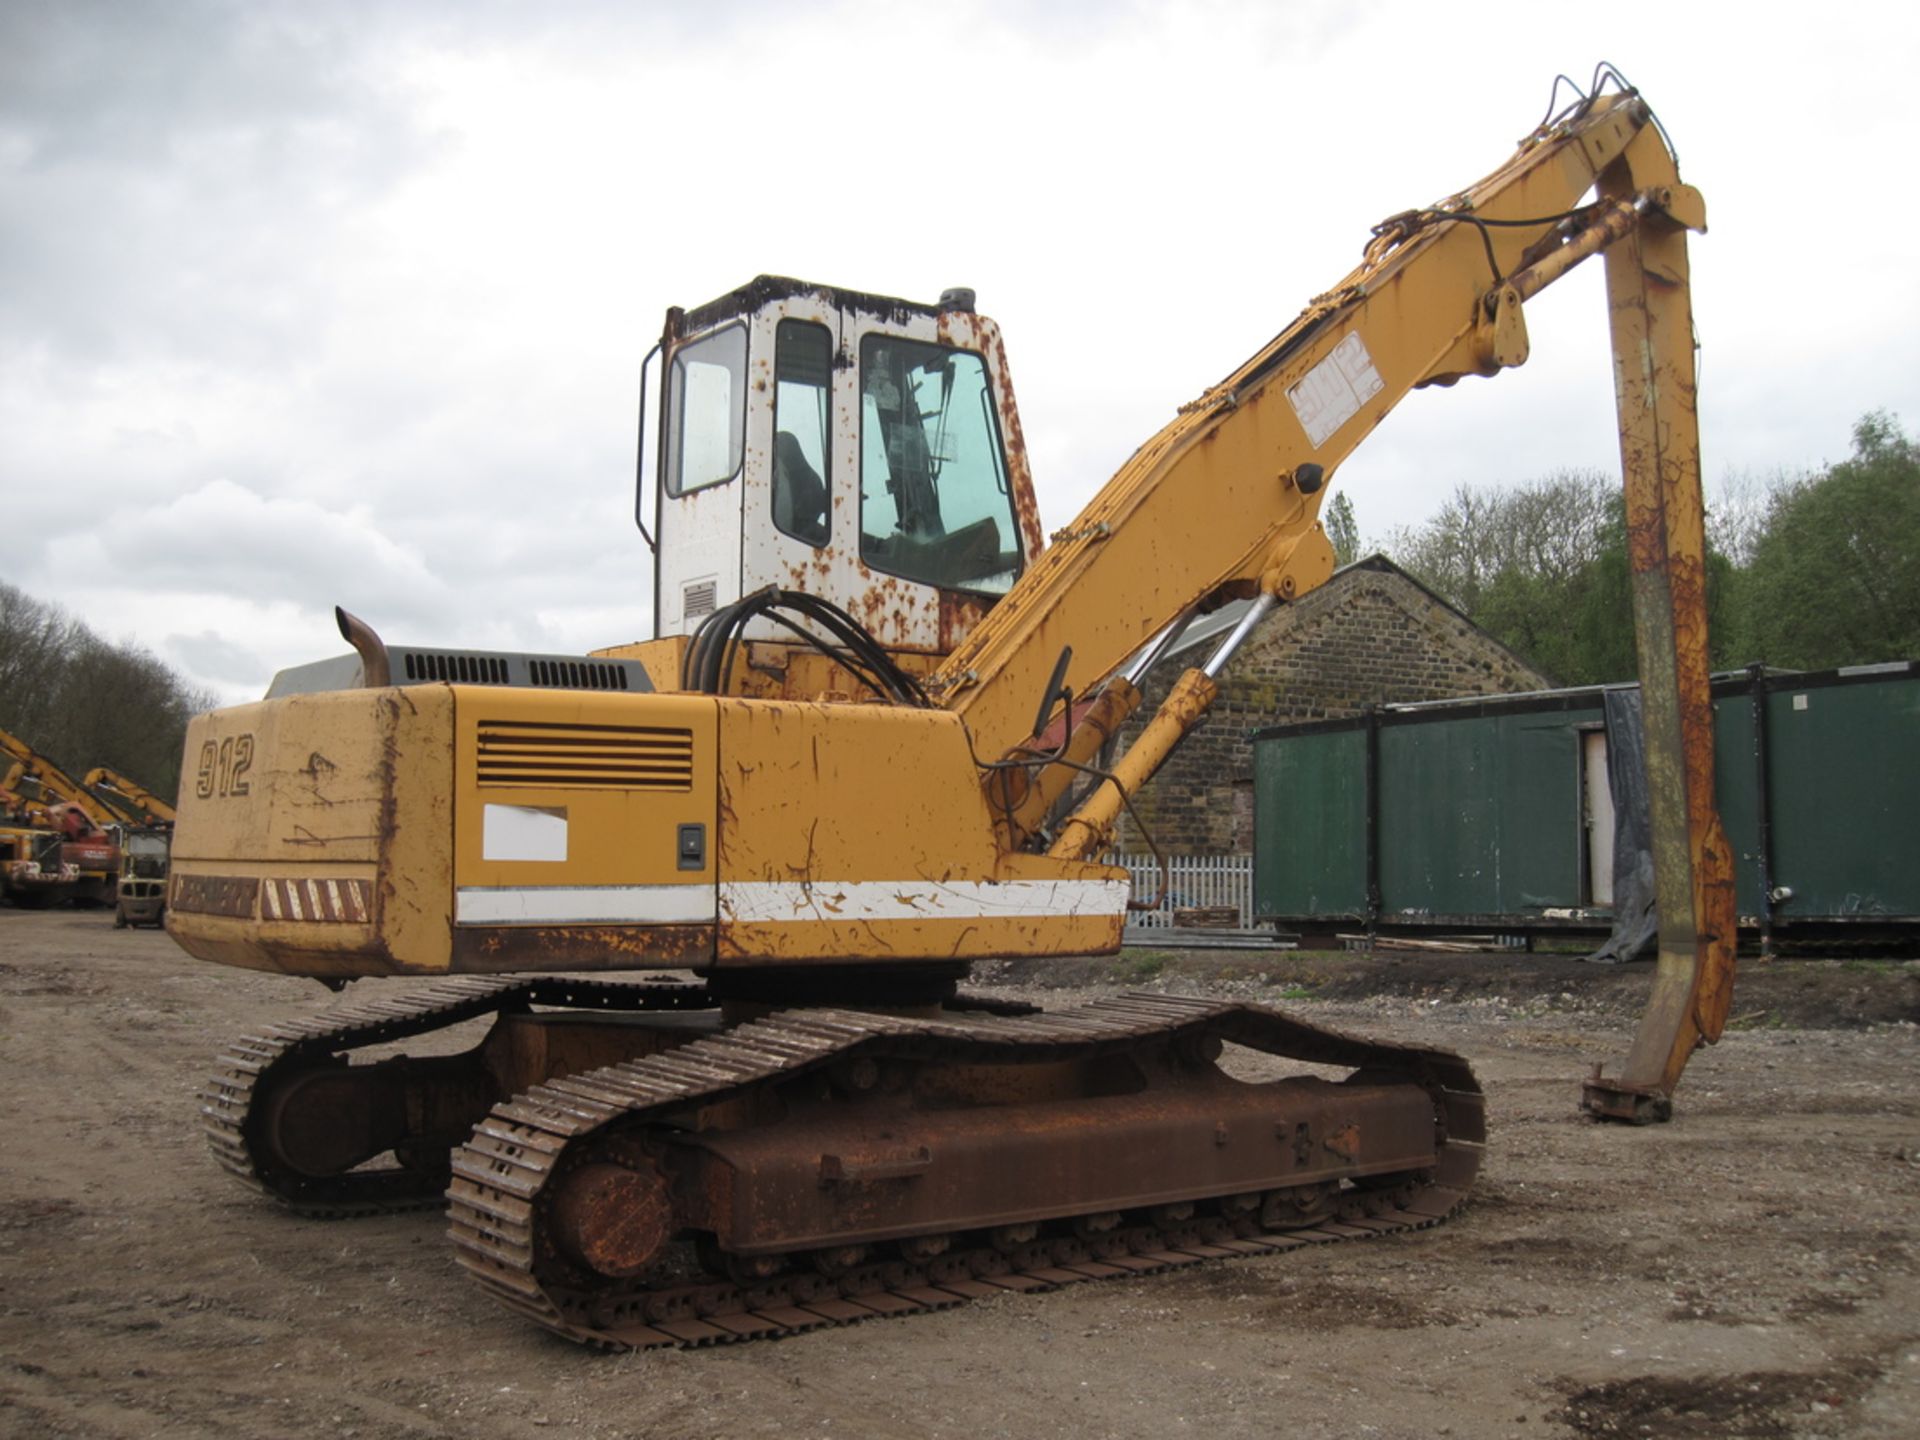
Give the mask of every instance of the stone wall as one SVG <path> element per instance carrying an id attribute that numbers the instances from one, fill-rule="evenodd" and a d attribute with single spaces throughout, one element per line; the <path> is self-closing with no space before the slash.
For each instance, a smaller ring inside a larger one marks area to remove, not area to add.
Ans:
<path id="1" fill-rule="evenodd" d="M 1134 805 L 1164 852 L 1184 854 L 1248 852 L 1252 847 L 1252 733 L 1266 726 L 1356 716 L 1367 706 L 1544 689 L 1551 681 L 1379 555 L 1344 568 L 1318 590 L 1270 615 L 1226 670 L 1221 696 Z M 1181 671 L 1204 662 L 1217 639 L 1177 652 L 1158 663 L 1145 679 L 1146 702 L 1120 739 L 1122 751 Z M 1117 848 L 1126 851 L 1145 849 L 1131 822 L 1123 819 Z"/>

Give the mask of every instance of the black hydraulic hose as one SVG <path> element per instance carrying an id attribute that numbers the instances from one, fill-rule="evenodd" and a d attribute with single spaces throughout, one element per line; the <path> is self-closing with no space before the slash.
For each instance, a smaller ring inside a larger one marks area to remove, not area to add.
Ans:
<path id="1" fill-rule="evenodd" d="M 926 707 L 930 702 L 917 679 L 903 670 L 865 628 L 844 610 L 821 597 L 768 587 L 718 609 L 704 620 L 691 639 L 682 664 L 682 687 L 701 693 L 724 694 L 730 682 L 733 655 L 751 621 L 762 616 L 787 629 L 814 648 L 853 672 L 866 686 L 894 703 Z M 796 616 L 827 632 L 825 638 L 789 616 Z"/>

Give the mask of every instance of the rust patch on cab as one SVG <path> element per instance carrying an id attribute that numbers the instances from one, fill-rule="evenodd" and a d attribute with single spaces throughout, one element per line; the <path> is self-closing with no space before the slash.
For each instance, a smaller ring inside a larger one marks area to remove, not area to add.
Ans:
<path id="1" fill-rule="evenodd" d="M 992 604 L 989 597 L 963 592 L 941 590 L 940 597 L 938 648 L 942 654 L 950 654 L 985 616 Z"/>

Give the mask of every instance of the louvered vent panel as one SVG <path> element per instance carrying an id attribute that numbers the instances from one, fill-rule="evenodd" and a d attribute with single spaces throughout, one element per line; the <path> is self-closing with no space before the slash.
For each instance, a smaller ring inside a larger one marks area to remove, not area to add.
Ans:
<path id="1" fill-rule="evenodd" d="M 569 725 L 482 721 L 478 737 L 478 780 L 482 786 L 522 786 L 687 791 L 693 786 L 693 740 L 689 729 L 660 727 Z"/>
<path id="2" fill-rule="evenodd" d="M 511 684 L 508 658 L 501 655 L 407 650 L 400 653 L 406 681 L 438 681 L 479 684 Z"/>

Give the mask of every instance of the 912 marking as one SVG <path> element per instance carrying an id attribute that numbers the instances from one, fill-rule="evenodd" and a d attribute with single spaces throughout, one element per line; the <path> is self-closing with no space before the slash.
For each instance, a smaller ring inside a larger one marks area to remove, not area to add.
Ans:
<path id="1" fill-rule="evenodd" d="M 244 733 L 215 742 L 210 739 L 202 744 L 195 795 L 203 800 L 217 795 L 224 798 L 247 796 L 250 792 L 249 782 L 244 778 L 252 764 L 254 752 L 254 736 L 250 733 Z"/>

